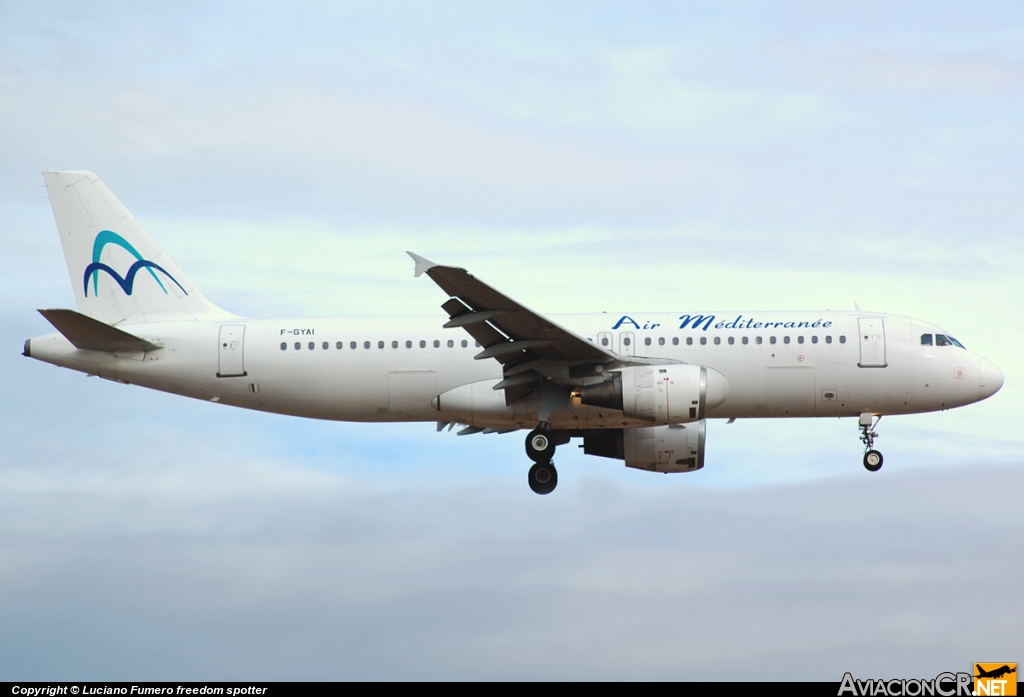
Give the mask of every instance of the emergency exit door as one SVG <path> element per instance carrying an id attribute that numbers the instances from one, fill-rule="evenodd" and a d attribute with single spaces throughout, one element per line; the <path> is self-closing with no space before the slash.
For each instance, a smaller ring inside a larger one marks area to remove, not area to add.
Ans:
<path id="1" fill-rule="evenodd" d="M 860 362 L 857 364 L 861 367 L 886 367 L 886 353 L 884 323 L 882 318 L 862 317 L 858 319 L 859 324 Z"/>
<path id="2" fill-rule="evenodd" d="M 219 339 L 219 360 L 217 377 L 226 377 L 245 376 L 244 363 L 244 325 L 221 325 Z"/>

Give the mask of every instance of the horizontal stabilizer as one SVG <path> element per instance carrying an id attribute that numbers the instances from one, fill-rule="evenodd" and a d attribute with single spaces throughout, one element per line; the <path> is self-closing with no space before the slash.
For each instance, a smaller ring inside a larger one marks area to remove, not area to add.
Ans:
<path id="1" fill-rule="evenodd" d="M 75 311 L 67 309 L 40 309 L 39 312 L 66 338 L 78 349 L 109 352 L 142 352 L 158 350 L 162 347 L 117 328 Z"/>

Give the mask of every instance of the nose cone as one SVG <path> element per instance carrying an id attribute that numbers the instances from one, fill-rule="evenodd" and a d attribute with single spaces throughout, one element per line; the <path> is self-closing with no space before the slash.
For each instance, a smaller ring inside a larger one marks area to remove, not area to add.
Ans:
<path id="1" fill-rule="evenodd" d="M 993 363 L 987 359 L 982 358 L 979 363 L 979 385 L 980 399 L 985 399 L 993 395 L 1003 386 L 1004 378 L 1000 369 Z"/>

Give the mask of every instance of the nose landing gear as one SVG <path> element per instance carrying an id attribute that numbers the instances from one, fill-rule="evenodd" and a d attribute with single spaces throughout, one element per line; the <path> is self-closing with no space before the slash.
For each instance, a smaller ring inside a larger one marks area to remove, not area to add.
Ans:
<path id="1" fill-rule="evenodd" d="M 532 431 L 526 437 L 525 449 L 528 456 L 535 464 L 530 468 L 528 475 L 528 482 L 531 490 L 538 494 L 543 495 L 551 493 L 557 485 L 557 471 L 551 461 L 556 448 L 556 441 L 553 433 L 546 423 L 542 422 Z"/>
<path id="2" fill-rule="evenodd" d="M 883 462 L 883 456 L 879 451 L 871 449 L 867 451 L 864 456 L 863 461 L 864 467 L 871 472 L 876 472 L 881 469 Z"/>
<path id="3" fill-rule="evenodd" d="M 860 415 L 859 427 L 861 432 L 860 440 L 864 443 L 866 451 L 863 460 L 864 467 L 870 472 L 876 472 L 880 470 L 883 464 L 883 457 L 881 453 L 873 448 L 875 438 L 879 437 L 879 434 L 873 430 L 881 419 L 881 415 L 876 420 L 871 412 L 865 412 Z"/>

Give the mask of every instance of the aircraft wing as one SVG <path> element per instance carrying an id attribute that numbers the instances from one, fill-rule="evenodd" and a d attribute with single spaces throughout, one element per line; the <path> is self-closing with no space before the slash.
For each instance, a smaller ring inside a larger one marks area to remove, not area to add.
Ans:
<path id="1" fill-rule="evenodd" d="M 476 355 L 477 359 L 493 358 L 502 363 L 506 378 L 495 389 L 505 389 L 535 381 L 542 377 L 569 378 L 572 366 L 602 365 L 621 361 L 620 357 L 522 305 L 481 281 L 462 268 L 438 265 L 408 251 L 416 264 L 416 277 L 426 273 L 451 299 L 441 305 L 450 317 L 444 328 L 463 327 L 484 349 Z"/>

